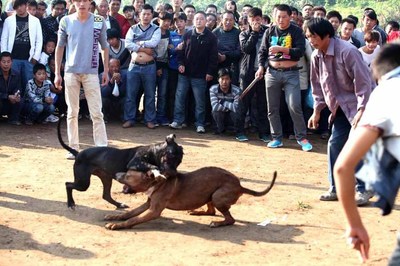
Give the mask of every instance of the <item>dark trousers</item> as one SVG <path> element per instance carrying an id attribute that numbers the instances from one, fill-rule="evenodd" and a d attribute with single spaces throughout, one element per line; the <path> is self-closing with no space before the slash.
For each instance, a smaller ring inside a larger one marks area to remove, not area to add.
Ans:
<path id="1" fill-rule="evenodd" d="M 8 120 L 11 121 L 19 121 L 20 119 L 20 115 L 22 108 L 23 104 L 22 103 L 23 99 L 21 99 L 21 102 L 14 104 L 10 103 L 8 99 L 2 99 L 0 102 L 0 114 L 3 115 L 3 114 L 8 116 Z"/>
<path id="2" fill-rule="evenodd" d="M 257 114 L 257 121 L 258 133 L 261 137 L 261 135 L 270 134 L 270 130 L 267 115 L 267 107 L 266 94 L 265 83 L 264 79 L 259 80 L 249 92 L 249 93 L 240 100 L 238 106 L 238 110 L 236 118 L 236 132 L 239 136 L 239 134 L 244 134 L 244 128 L 246 115 L 249 110 L 253 96 L 257 94 L 256 100 Z M 242 91 L 252 82 L 247 80 L 242 80 Z"/>
<path id="3" fill-rule="evenodd" d="M 329 191 L 336 192 L 335 182 L 333 174 L 334 165 L 349 136 L 351 129 L 351 125 L 341 108 L 338 108 L 335 119 L 334 119 L 332 127 L 332 133 L 328 142 L 328 147 L 327 145 L 328 153 L 328 178 L 330 185 Z M 356 179 L 356 190 L 360 192 L 365 192 L 365 183 L 359 179 Z M 357 172 L 361 167 L 363 162 L 360 162 L 356 170 Z"/>

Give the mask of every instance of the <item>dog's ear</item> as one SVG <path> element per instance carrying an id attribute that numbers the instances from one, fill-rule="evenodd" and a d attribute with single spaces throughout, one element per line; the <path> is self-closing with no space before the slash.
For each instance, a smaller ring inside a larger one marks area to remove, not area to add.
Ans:
<path id="1" fill-rule="evenodd" d="M 176 135 L 175 134 L 171 134 L 167 136 L 166 139 L 167 144 L 171 144 L 175 142 Z"/>

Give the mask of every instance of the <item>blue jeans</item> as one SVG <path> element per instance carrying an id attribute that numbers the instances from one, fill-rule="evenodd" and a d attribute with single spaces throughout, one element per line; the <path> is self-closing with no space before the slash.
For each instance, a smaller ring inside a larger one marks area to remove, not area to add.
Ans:
<path id="1" fill-rule="evenodd" d="M 35 103 L 31 102 L 33 103 L 26 103 L 26 112 L 27 118 L 28 120 L 41 122 L 43 121 L 50 115 L 54 112 L 55 108 L 53 104 L 41 103 Z"/>
<path id="2" fill-rule="evenodd" d="M 280 115 L 280 101 L 282 89 L 285 91 L 285 98 L 293 123 L 295 136 L 298 141 L 306 138 L 306 127 L 302 110 L 301 95 L 299 77 L 299 73 L 297 70 L 293 71 L 278 71 L 268 68 L 266 75 L 265 74 L 267 96 L 268 116 L 271 128 L 271 134 L 274 139 L 282 140 L 283 133 Z"/>
<path id="3" fill-rule="evenodd" d="M 168 72 L 168 68 L 162 68 L 162 75 L 158 77 L 157 78 L 157 109 L 156 114 L 157 120 L 166 120 L 167 118 L 167 112 L 166 114 L 167 106 L 167 94 Z M 158 121 L 161 122 L 163 121 Z"/>
<path id="4" fill-rule="evenodd" d="M 33 78 L 33 64 L 31 63 L 27 60 L 13 59 L 12 65 L 12 69 L 13 69 L 19 72 L 21 76 L 21 83 L 22 81 L 21 87 L 22 85 L 21 95 L 23 96 L 25 92 L 26 84 L 27 84 L 29 80 Z"/>
<path id="5" fill-rule="evenodd" d="M 175 100 L 174 121 L 181 125 L 185 120 L 185 106 L 187 94 L 191 84 L 195 102 L 195 126 L 205 126 L 205 114 L 206 96 L 207 84 L 206 79 L 192 78 L 179 74 L 177 86 Z"/>
<path id="6" fill-rule="evenodd" d="M 332 129 L 332 133 L 328 142 L 327 150 L 328 160 L 328 178 L 330 185 L 329 191 L 336 192 L 335 181 L 334 182 L 333 169 L 336 161 L 348 138 L 351 129 L 351 125 L 347 118 L 344 114 L 342 110 L 339 108 L 336 114 L 336 116 L 333 122 Z M 360 192 L 365 192 L 365 183 L 357 178 L 356 180 L 356 190 Z M 359 170 L 362 165 L 361 161 L 357 167 L 356 172 Z"/>
<path id="7" fill-rule="evenodd" d="M 139 91 L 141 84 L 144 88 L 144 106 L 145 112 L 144 119 L 146 123 L 150 122 L 154 123 L 156 119 L 155 99 L 156 79 L 156 64 L 152 64 L 143 66 L 133 64 L 132 69 L 128 70 L 127 75 L 126 97 L 124 109 L 124 121 L 129 121 L 134 124 L 135 120 L 137 107 L 137 99 Z"/>

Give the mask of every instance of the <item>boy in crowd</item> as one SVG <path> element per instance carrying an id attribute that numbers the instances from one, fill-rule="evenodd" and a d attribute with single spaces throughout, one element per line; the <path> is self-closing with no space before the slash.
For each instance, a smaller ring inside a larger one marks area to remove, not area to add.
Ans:
<path id="1" fill-rule="evenodd" d="M 313 15 L 313 10 L 314 6 L 311 4 L 307 3 L 305 4 L 304 4 L 302 8 L 302 12 L 304 19 L 308 19 L 312 17 Z"/>
<path id="2" fill-rule="evenodd" d="M 36 64 L 40 57 L 42 51 L 43 41 L 43 37 L 42 30 L 39 19 L 31 15 L 27 11 L 27 0 L 15 0 L 13 3 L 13 7 L 16 12 L 5 20 L 1 37 L 1 51 L 7 51 L 11 53 L 13 60 L 12 68 L 21 74 L 22 88 L 24 90 L 28 80 L 32 79 L 33 65 Z"/>
<path id="3" fill-rule="evenodd" d="M 176 30 L 170 32 L 170 37 L 168 49 L 169 57 L 168 68 L 169 66 L 168 73 L 168 84 L 167 107 L 167 115 L 170 120 L 172 120 L 174 111 L 175 100 L 175 96 L 178 80 L 178 73 L 179 75 L 178 68 L 179 66 L 177 56 L 178 51 L 182 50 L 182 38 L 186 31 L 186 21 L 187 17 L 184 12 L 178 12 L 180 13 L 175 13 L 174 18 L 174 23 Z"/>
<path id="4" fill-rule="evenodd" d="M 41 20 L 41 24 L 43 33 L 43 37 L 44 41 L 45 42 L 50 39 L 57 40 L 57 30 L 58 32 L 60 18 L 63 16 L 66 10 L 66 6 L 67 4 L 65 0 L 53 0 L 51 3 L 51 14 L 45 18 Z"/>
<path id="5" fill-rule="evenodd" d="M 342 21 L 342 17 L 340 13 L 338 11 L 332 10 L 334 11 L 329 11 L 326 16 L 326 18 L 332 25 L 335 31 L 335 34 L 338 35 L 338 30 L 340 26 Z"/>
<path id="6" fill-rule="evenodd" d="M 217 18 L 216 14 L 212 13 L 206 13 L 206 26 L 209 30 L 213 31 L 217 26 Z"/>
<path id="7" fill-rule="evenodd" d="M 352 19 L 348 17 L 342 20 L 341 28 L 340 33 L 340 38 L 345 41 L 347 41 L 354 45 L 356 48 L 360 48 L 361 45 L 359 41 L 355 38 L 352 35 L 356 27 L 356 22 Z"/>
<path id="8" fill-rule="evenodd" d="M 370 67 L 372 62 L 377 55 L 380 49 L 379 42 L 380 38 L 380 34 L 378 31 L 372 30 L 373 31 L 366 32 L 364 35 L 365 46 L 359 48 L 359 52 L 360 51 L 363 58 L 363 61 L 368 65 L 366 66 Z"/>
<path id="9" fill-rule="evenodd" d="M 38 4 L 36 12 L 36 15 L 35 15 L 40 21 L 44 18 L 46 17 L 46 11 L 48 7 L 47 3 L 43 1 L 39 1 Z"/>
<path id="10" fill-rule="evenodd" d="M 50 94 L 53 86 L 50 80 L 47 80 L 46 68 L 44 64 L 37 63 L 33 68 L 33 72 L 34 78 L 28 81 L 26 88 L 25 97 L 25 105 L 24 107 L 26 116 L 25 125 L 33 125 L 34 122 L 40 123 L 44 123 L 46 118 L 54 112 L 55 108 L 53 104 L 53 99 Z"/>
<path id="11" fill-rule="evenodd" d="M 126 19 L 129 23 L 129 27 L 128 26 L 128 24 L 124 24 L 125 27 L 122 28 L 122 31 L 126 31 L 127 32 L 132 25 L 136 24 L 135 15 L 135 10 L 133 6 L 132 5 L 128 5 L 123 7 L 123 13 Z M 128 28 L 126 28 L 127 26 Z"/>
<path id="12" fill-rule="evenodd" d="M 187 30 L 191 30 L 193 28 L 194 24 L 193 20 L 196 12 L 196 10 L 194 6 L 190 4 L 186 5 L 185 4 L 184 11 L 185 15 L 186 13 L 187 19 L 186 24 L 186 28 Z"/>
<path id="13" fill-rule="evenodd" d="M 392 42 L 397 40 L 400 39 L 400 33 L 399 29 L 400 27 L 398 22 L 394 21 L 389 21 L 386 27 L 385 28 L 385 32 L 387 33 L 388 37 L 387 42 Z"/>
<path id="14" fill-rule="evenodd" d="M 239 37 L 240 47 L 243 54 L 242 59 L 240 62 L 240 82 L 243 91 L 254 79 L 258 64 L 258 59 L 257 54 L 262 42 L 262 37 L 268 28 L 262 24 L 262 11 L 258 8 L 252 8 L 248 13 L 248 17 L 249 29 L 240 33 Z M 253 88 L 239 101 L 238 112 L 236 119 L 236 140 L 241 142 L 248 141 L 248 138 L 245 134 L 245 119 L 247 114 L 251 108 L 251 104 L 254 97 L 255 99 L 257 113 L 256 114 L 257 118 L 256 119 L 259 139 L 266 143 L 270 141 L 269 132 L 269 127 L 267 115 L 267 109 L 265 83 L 263 77 L 255 83 Z"/>
<path id="15" fill-rule="evenodd" d="M 28 3 L 27 10 L 29 14 L 36 17 L 36 12 L 38 4 L 37 3 L 35 0 L 29 0 Z"/>
<path id="16" fill-rule="evenodd" d="M 118 59 L 120 62 L 120 69 L 124 70 L 123 77 L 125 80 L 126 76 L 126 72 L 129 66 L 130 60 L 131 60 L 131 56 L 129 52 L 125 47 L 125 40 L 121 39 L 119 36 L 118 30 L 114 28 L 112 28 L 107 30 L 107 41 L 109 45 L 109 57 L 112 58 Z"/>
<path id="17" fill-rule="evenodd" d="M 168 126 L 170 121 L 167 117 L 166 109 L 167 105 L 167 94 L 168 86 L 167 88 L 168 78 L 168 49 L 170 34 L 169 28 L 173 19 L 173 15 L 163 10 L 159 15 L 158 19 L 161 32 L 161 39 L 155 50 L 157 55 L 156 59 L 157 73 L 157 95 L 156 118 L 156 122 L 160 125 L 164 126 Z"/>
<path id="18" fill-rule="evenodd" d="M 327 12 L 326 11 L 325 7 L 321 6 L 315 6 L 314 8 L 313 6 L 312 13 L 314 18 L 325 18 Z"/>
<path id="19" fill-rule="evenodd" d="M 65 87 L 64 82 L 62 82 L 61 87 L 61 89 L 55 88 L 53 85 L 52 89 L 52 93 L 56 95 L 53 97 L 54 101 L 54 103 L 53 103 L 58 111 L 59 114 L 66 114 L 67 112 L 67 106 L 65 98 Z M 48 79 L 54 84 L 55 74 L 55 57 L 53 53 L 48 59 L 48 61 L 46 65 L 46 70 Z M 61 76 L 64 77 L 64 63 L 62 63 L 61 66 Z M 51 120 L 55 121 L 55 118 Z M 50 117 L 49 120 L 51 119 Z"/>

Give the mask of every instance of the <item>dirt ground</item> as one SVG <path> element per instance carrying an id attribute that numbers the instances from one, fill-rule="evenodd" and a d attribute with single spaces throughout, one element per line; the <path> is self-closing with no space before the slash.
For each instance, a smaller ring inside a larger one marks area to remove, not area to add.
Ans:
<path id="1" fill-rule="evenodd" d="M 90 188 L 85 192 L 74 192 L 77 209 L 73 212 L 66 207 L 65 181 L 73 181 L 72 162 L 64 158 L 66 151 L 61 148 L 56 137 L 56 124 L 14 127 L 2 122 L 0 128 L 0 265 L 321 265 L 360 265 L 357 254 L 345 245 L 343 214 L 337 202 L 319 202 L 319 195 L 327 189 L 326 168 L 326 142 L 315 136 L 310 136 L 315 148 L 311 153 L 303 153 L 295 141 L 284 140 L 285 147 L 278 149 L 269 149 L 252 134 L 250 142 L 237 143 L 232 136 L 197 135 L 192 128 L 175 131 L 165 127 L 150 130 L 141 125 L 128 129 L 122 129 L 120 122 L 106 125 L 111 146 L 122 148 L 163 141 L 166 135 L 172 132 L 177 134 L 177 142 L 183 145 L 185 154 L 180 170 L 189 171 L 205 166 L 218 166 L 229 170 L 241 178 L 243 186 L 262 191 L 270 182 L 274 170 L 278 171 L 277 181 L 271 192 L 264 197 L 242 196 L 230 211 L 237 221 L 233 226 L 213 229 L 208 227 L 209 222 L 222 217 L 192 216 L 185 212 L 165 210 L 159 219 L 122 231 L 105 230 L 103 216 L 117 211 L 114 206 L 101 199 L 102 186 L 99 177 L 93 176 Z M 394 247 L 400 208 L 398 204 L 390 217 L 381 217 L 378 208 L 364 207 L 361 211 L 372 240 L 369 265 L 385 265 Z M 146 195 L 125 195 L 121 193 L 122 185 L 114 181 L 112 191 L 113 197 L 135 208 L 146 200 Z M 80 133 L 82 148 L 93 146 L 91 123 L 86 120 L 80 122 Z M 66 140 L 66 129 L 62 132 Z M 265 226 L 257 225 L 265 221 Z"/>

